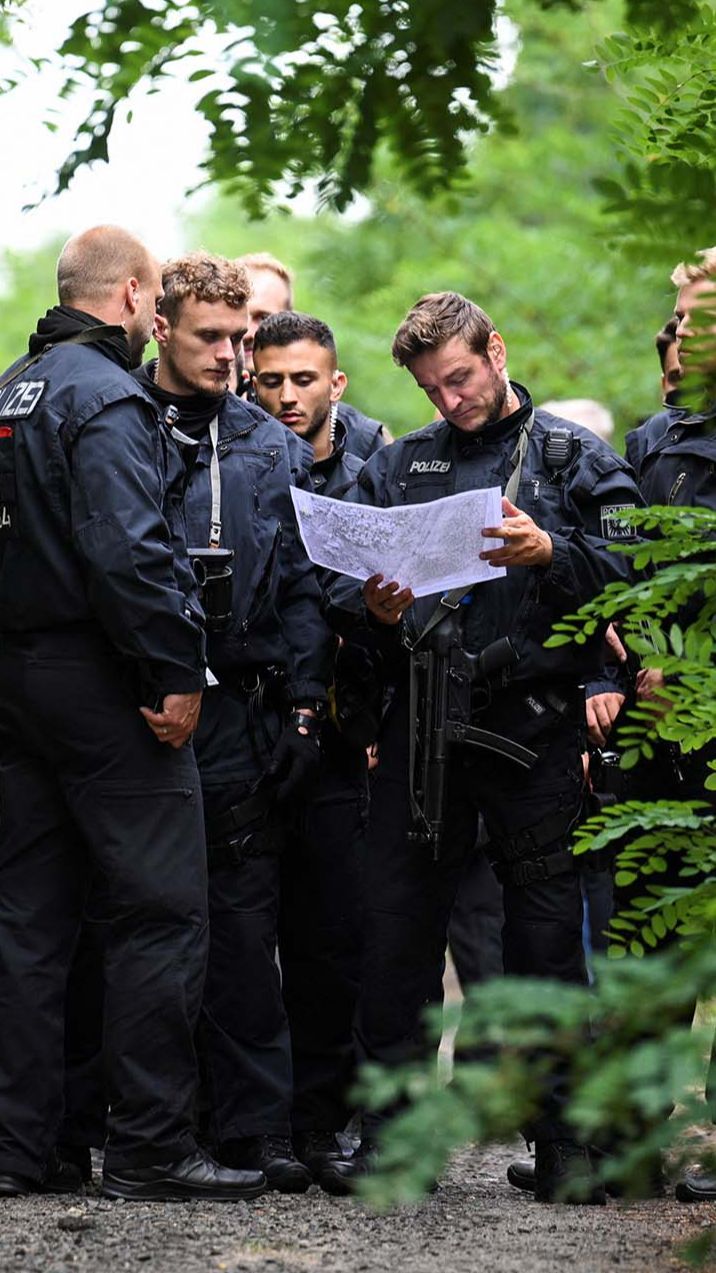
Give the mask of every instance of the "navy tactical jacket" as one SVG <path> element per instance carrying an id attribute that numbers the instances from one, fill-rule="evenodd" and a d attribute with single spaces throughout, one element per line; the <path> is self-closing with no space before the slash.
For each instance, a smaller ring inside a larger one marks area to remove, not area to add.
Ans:
<path id="1" fill-rule="evenodd" d="M 355 481 L 363 466 L 364 461 L 348 449 L 347 431 L 343 422 L 337 418 L 333 451 L 328 457 L 313 462 L 311 466 L 311 484 L 315 493 L 333 498 L 340 499 Z"/>
<path id="2" fill-rule="evenodd" d="M 349 403 L 340 400 L 338 407 L 337 420 L 345 426 L 347 441 L 347 448 L 350 453 L 363 460 L 367 459 L 385 446 L 386 440 L 383 431 L 384 427 L 381 422 L 365 415 Z"/>
<path id="3" fill-rule="evenodd" d="M 584 645 L 571 644 L 548 650 L 542 647 L 555 621 L 596 596 L 609 582 L 634 577 L 630 557 L 610 550 L 614 543 L 632 536 L 620 514 L 642 502 L 629 466 L 612 448 L 584 428 L 537 409 L 515 504 L 552 536 L 553 558 L 549 568 L 509 567 L 506 575 L 476 586 L 472 602 L 466 609 L 464 635 L 466 649 L 478 654 L 495 640 L 509 635 L 519 658 L 510 675 L 517 680 L 547 677 L 587 679 L 601 663 L 602 628 Z M 503 491 L 511 474 L 511 459 L 521 426 L 533 407 L 526 389 L 512 384 L 522 403 L 518 411 L 469 435 L 440 419 L 384 448 L 367 462 L 347 500 L 384 507 L 410 503 L 423 503 L 473 489 L 499 485 Z M 337 611 L 336 623 L 346 629 L 348 612 L 357 623 L 366 620 L 359 582 L 339 576 L 329 589 L 329 605 Z M 545 442 L 549 430 L 567 428 L 573 439 L 569 461 L 558 473 L 545 462 Z M 439 602 L 439 595 L 418 599 L 402 618 L 403 633 L 408 640 L 418 635 Z"/>
<path id="4" fill-rule="evenodd" d="M 169 433 L 161 424 L 155 406 L 128 371 L 98 345 L 58 344 L 49 346 L 40 358 L 0 390 L 0 462 L 5 494 L 11 489 L 13 468 L 16 502 L 12 524 L 0 536 L 0 631 L 18 633 L 97 623 L 118 651 L 139 666 L 141 683 L 157 695 L 195 691 L 203 686 L 203 617 L 187 556 L 181 502 L 181 462 Z"/>
<path id="5" fill-rule="evenodd" d="M 635 471 L 643 497 L 648 504 L 664 505 L 699 506 L 716 510 L 716 414 L 690 416 L 685 408 L 673 407 L 656 414 L 628 435 L 626 441 L 626 456 Z"/>
<path id="6" fill-rule="evenodd" d="M 285 693 L 290 703 L 325 697 L 333 638 L 320 612 L 321 594 L 316 574 L 299 537 L 290 496 L 291 484 L 306 485 L 313 455 L 310 447 L 259 407 L 228 393 L 218 403 L 218 448 L 221 482 L 221 547 L 233 549 L 232 614 L 227 630 L 207 633 L 207 660 L 213 674 L 228 687 L 241 672 L 271 665 L 285 669 L 287 677 Z M 189 476 L 184 502 L 189 547 L 208 547 L 211 515 L 211 489 L 210 468 L 212 449 L 207 426 Z M 151 393 L 151 380 L 143 367 L 137 374 Z M 181 396 L 177 396 L 178 426 L 181 430 Z"/>

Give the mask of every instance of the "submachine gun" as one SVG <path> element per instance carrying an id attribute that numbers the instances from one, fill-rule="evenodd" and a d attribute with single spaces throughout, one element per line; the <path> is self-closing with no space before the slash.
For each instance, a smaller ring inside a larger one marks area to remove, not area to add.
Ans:
<path id="1" fill-rule="evenodd" d="M 500 755 L 527 769 L 531 769 L 538 759 L 537 754 L 508 738 L 471 724 L 476 712 L 489 704 L 493 685 L 517 660 L 517 654 L 508 636 L 493 642 L 479 654 L 471 654 L 462 647 L 462 624 L 465 598 L 447 593 L 410 649 L 410 802 L 414 823 L 410 841 L 431 847 L 435 861 L 439 858 L 445 827 L 445 802 L 448 766 L 451 748 L 457 744 L 482 748 Z"/>

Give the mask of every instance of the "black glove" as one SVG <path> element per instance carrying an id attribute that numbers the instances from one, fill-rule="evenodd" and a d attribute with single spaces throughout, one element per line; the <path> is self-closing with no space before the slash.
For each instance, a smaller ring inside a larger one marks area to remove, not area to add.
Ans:
<path id="1" fill-rule="evenodd" d="M 304 798 L 309 794 L 318 777 L 320 760 L 319 725 L 313 718 L 297 714 L 284 729 L 275 746 L 267 773 L 272 778 L 277 779 L 276 798 L 280 804 L 295 795 Z"/>

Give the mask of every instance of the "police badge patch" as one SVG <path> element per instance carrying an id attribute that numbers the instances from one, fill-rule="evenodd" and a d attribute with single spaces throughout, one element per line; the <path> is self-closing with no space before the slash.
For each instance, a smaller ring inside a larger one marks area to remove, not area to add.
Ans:
<path id="1" fill-rule="evenodd" d="M 613 540 L 622 540 L 634 538 L 635 534 L 634 529 L 627 520 L 619 515 L 624 512 L 635 508 L 635 504 L 602 505 L 600 514 L 602 538 Z"/>
<path id="2" fill-rule="evenodd" d="M 48 383 L 44 381 L 12 381 L 0 390 L 0 418 L 15 418 L 29 416 L 36 408 Z"/>

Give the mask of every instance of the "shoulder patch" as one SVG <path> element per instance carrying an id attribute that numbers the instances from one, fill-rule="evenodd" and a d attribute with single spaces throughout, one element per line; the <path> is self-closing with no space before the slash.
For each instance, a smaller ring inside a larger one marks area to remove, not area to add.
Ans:
<path id="1" fill-rule="evenodd" d="M 601 505 L 600 513 L 602 538 L 616 540 L 627 540 L 635 537 L 635 531 L 628 521 L 619 515 L 624 512 L 636 508 L 634 503 Z"/>
<path id="2" fill-rule="evenodd" d="M 18 380 L 13 381 L 0 390 L 0 418 L 17 418 L 30 416 L 37 406 L 46 388 L 47 381 Z"/>

